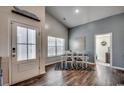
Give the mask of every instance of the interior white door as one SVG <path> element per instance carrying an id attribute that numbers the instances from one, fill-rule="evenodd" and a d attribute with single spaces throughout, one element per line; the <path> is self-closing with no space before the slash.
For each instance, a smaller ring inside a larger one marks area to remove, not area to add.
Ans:
<path id="1" fill-rule="evenodd" d="M 14 84 L 30 78 L 36 76 L 40 74 L 39 71 L 40 73 L 39 65 L 40 67 L 39 63 L 40 59 L 39 61 L 39 49 L 38 45 L 39 40 L 38 29 L 34 27 L 18 23 L 14 22 L 12 22 L 12 49 L 11 54 L 12 58 L 11 63 L 11 84 Z"/>

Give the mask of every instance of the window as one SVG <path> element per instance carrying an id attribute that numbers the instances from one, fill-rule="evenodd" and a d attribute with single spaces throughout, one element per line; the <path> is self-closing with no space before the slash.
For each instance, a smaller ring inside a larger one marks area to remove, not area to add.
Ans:
<path id="1" fill-rule="evenodd" d="M 28 29 L 28 59 L 36 59 L 36 31 L 33 29 Z"/>
<path id="2" fill-rule="evenodd" d="M 18 26 L 17 29 L 17 59 L 18 61 L 22 60 L 26 60 L 27 58 L 27 29 L 23 27 Z"/>
<path id="3" fill-rule="evenodd" d="M 56 41 L 55 37 L 48 36 L 48 57 L 55 56 L 56 52 L 56 47 L 55 49 L 56 46 L 55 42 L 56 44 L 55 40 Z"/>
<path id="4" fill-rule="evenodd" d="M 32 29 L 31 29 L 24 27 L 17 26 L 17 60 L 19 61 L 31 59 L 36 59 L 36 30 Z"/>
<path id="5" fill-rule="evenodd" d="M 65 44 L 64 40 L 65 39 L 53 37 L 52 36 L 48 36 L 48 57 L 57 56 L 64 54 L 65 46 L 65 45 L 64 42 Z"/>
<path id="6" fill-rule="evenodd" d="M 64 39 L 58 38 L 56 38 L 57 42 L 57 55 L 61 55 L 64 54 L 65 47 L 64 43 Z"/>

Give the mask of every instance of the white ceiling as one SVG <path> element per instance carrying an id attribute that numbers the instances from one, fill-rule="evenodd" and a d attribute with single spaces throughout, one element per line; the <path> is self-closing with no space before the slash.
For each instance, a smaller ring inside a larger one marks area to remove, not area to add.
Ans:
<path id="1" fill-rule="evenodd" d="M 70 28 L 73 27 L 83 24 L 87 24 L 86 23 L 101 19 L 114 15 L 119 14 L 124 12 L 124 6 L 79 6 L 81 7 L 75 6 L 48 6 L 47 8 L 46 6 L 46 11 L 57 19 L 65 25 Z M 79 12 L 77 15 L 75 12 L 76 9 L 80 10 L 79 11 Z M 66 20 L 63 19 L 66 18 Z"/>

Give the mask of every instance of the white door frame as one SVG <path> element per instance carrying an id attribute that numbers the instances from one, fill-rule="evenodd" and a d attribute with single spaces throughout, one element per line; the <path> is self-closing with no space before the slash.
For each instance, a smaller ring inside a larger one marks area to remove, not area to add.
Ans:
<path id="1" fill-rule="evenodd" d="M 110 34 L 111 36 L 111 47 L 110 50 L 111 48 L 110 52 L 111 50 L 110 57 L 110 67 L 112 67 L 112 48 L 113 50 L 112 45 L 112 32 L 110 32 L 106 33 L 96 34 L 94 36 L 94 61 L 96 64 L 96 37 L 97 35 L 101 35 Z"/>
<path id="2" fill-rule="evenodd" d="M 30 27 L 30 26 L 36 28 L 38 32 L 38 36 L 39 36 L 39 27 L 36 26 L 33 26 L 29 24 L 26 24 L 27 23 L 19 22 L 19 21 L 14 21 L 14 20 L 11 20 L 9 21 L 10 25 L 9 25 L 9 28 L 10 30 L 9 30 L 9 51 L 10 53 L 9 53 L 9 85 L 11 85 L 12 84 L 12 72 L 11 72 L 11 63 L 12 63 L 12 23 L 19 23 L 20 24 L 26 25 Z M 40 55 L 39 55 L 39 66 L 40 66 Z M 40 69 L 39 69 L 39 73 L 40 73 Z M 39 44 L 38 47 L 40 47 Z M 38 50 L 41 51 L 41 50 Z M 39 37 L 38 37 L 39 38 Z M 39 67 L 40 68 L 40 67 Z"/>

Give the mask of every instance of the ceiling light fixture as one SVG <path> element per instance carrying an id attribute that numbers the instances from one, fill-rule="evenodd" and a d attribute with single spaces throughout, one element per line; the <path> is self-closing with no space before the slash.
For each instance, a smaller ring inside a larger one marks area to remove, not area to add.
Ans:
<path id="1" fill-rule="evenodd" d="M 75 12 L 77 15 L 79 13 L 79 9 L 76 9 Z"/>

